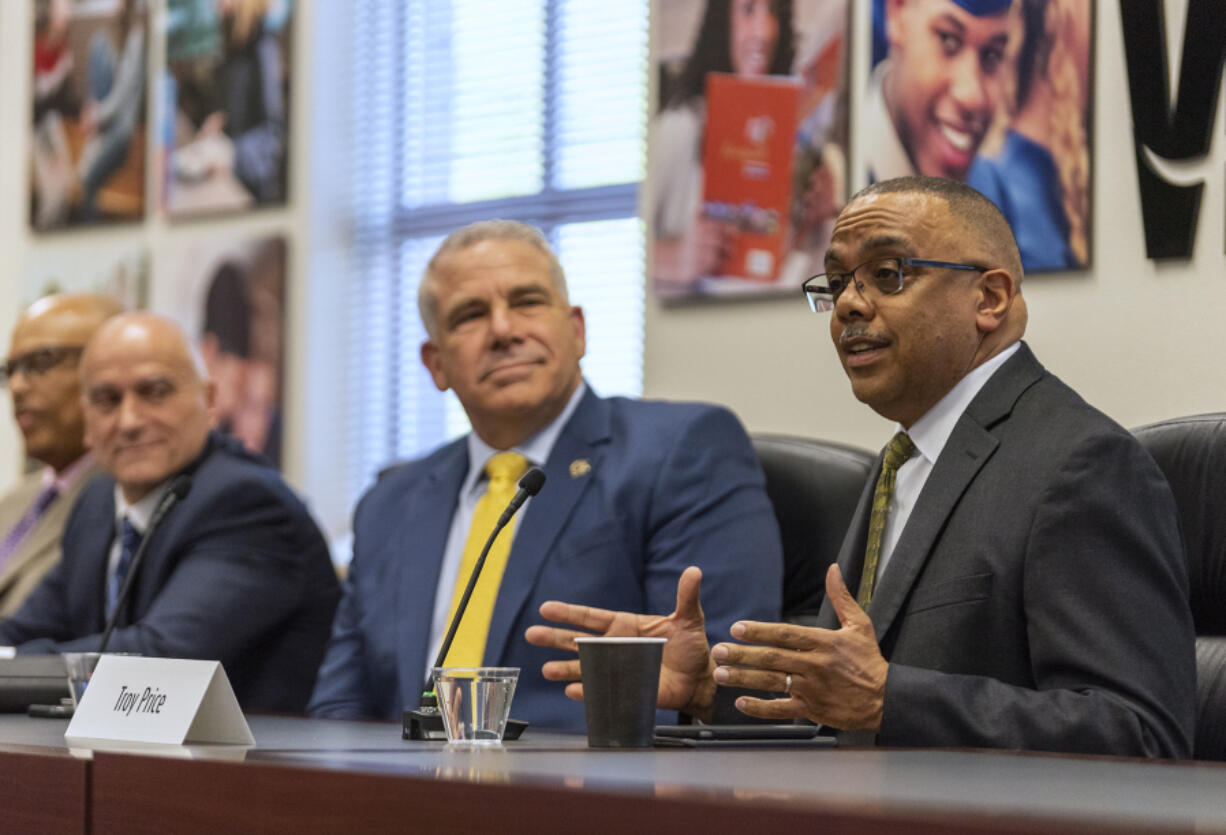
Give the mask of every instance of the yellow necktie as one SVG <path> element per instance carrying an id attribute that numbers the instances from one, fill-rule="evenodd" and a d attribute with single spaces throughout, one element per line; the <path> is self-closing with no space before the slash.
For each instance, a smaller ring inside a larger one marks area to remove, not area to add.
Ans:
<path id="1" fill-rule="evenodd" d="M 915 447 L 909 436 L 899 431 L 886 446 L 881 471 L 875 487 L 871 511 L 864 563 L 857 599 L 861 608 L 867 608 L 873 593 L 883 537 L 898 469 L 915 452 Z"/>
<path id="2" fill-rule="evenodd" d="M 444 664 L 455 667 L 481 667 L 492 614 L 509 555 L 515 523 L 514 517 L 499 535 L 489 550 L 485 563 Z M 486 461 L 485 472 L 489 479 L 486 491 L 476 505 L 465 546 L 448 617 L 450 623 L 484 545 L 500 516 L 516 492 L 516 482 L 528 467 L 527 460 L 518 452 L 500 452 Z"/>

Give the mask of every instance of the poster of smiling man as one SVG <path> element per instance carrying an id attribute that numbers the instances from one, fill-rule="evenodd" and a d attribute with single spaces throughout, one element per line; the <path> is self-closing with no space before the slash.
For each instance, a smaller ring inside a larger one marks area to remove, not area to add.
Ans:
<path id="1" fill-rule="evenodd" d="M 1085 269 L 1090 263 L 1091 217 L 1091 161 L 1089 127 L 1092 122 L 1090 75 L 1093 25 L 1091 0 L 873 0 L 873 63 L 860 143 L 870 182 L 916 173 L 965 181 L 995 201 L 1014 229 L 1026 272 Z"/>
<path id="2" fill-rule="evenodd" d="M 654 291 L 665 300 L 793 292 L 818 268 L 834 219 L 846 197 L 847 89 L 846 53 L 848 6 L 844 0 L 669 0 L 654 3 L 652 21 L 660 104 L 650 124 L 647 191 L 653 245 L 649 260 Z"/>

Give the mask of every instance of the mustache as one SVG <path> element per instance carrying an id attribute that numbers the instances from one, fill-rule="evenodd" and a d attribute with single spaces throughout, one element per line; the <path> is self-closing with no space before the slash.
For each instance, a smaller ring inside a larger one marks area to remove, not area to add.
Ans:
<path id="1" fill-rule="evenodd" d="M 867 339 L 883 343 L 888 342 L 888 339 L 884 336 L 871 330 L 867 323 L 853 322 L 846 327 L 839 336 L 839 347 L 845 347 L 848 342 L 854 339 Z"/>

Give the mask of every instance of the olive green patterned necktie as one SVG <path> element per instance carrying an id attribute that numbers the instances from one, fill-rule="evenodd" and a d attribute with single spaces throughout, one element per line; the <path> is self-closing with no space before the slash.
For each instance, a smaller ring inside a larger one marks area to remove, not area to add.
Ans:
<path id="1" fill-rule="evenodd" d="M 864 562 L 857 599 L 861 608 L 867 609 L 873 594 L 883 538 L 898 469 L 912 456 L 916 449 L 913 442 L 905 432 L 897 432 L 885 447 L 882 468 L 875 487 L 871 511 Z"/>

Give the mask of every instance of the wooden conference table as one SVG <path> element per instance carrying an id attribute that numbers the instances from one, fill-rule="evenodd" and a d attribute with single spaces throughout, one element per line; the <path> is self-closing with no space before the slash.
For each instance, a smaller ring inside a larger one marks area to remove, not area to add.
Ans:
<path id="1" fill-rule="evenodd" d="M 898 830 L 940 832 L 1226 832 L 1226 767 L 1207 763 L 1172 763 L 974 751 L 780 748 L 629 751 L 589 751 L 583 738 L 528 730 L 523 739 L 498 749 L 458 750 L 435 743 L 402 741 L 397 725 L 249 716 L 256 747 L 200 746 L 150 752 L 73 751 L 63 741 L 66 721 L 0 715 L 0 832 L 249 832 L 274 833 L 415 831 L 446 832 L 790 832 L 807 831 L 872 833 Z"/>

